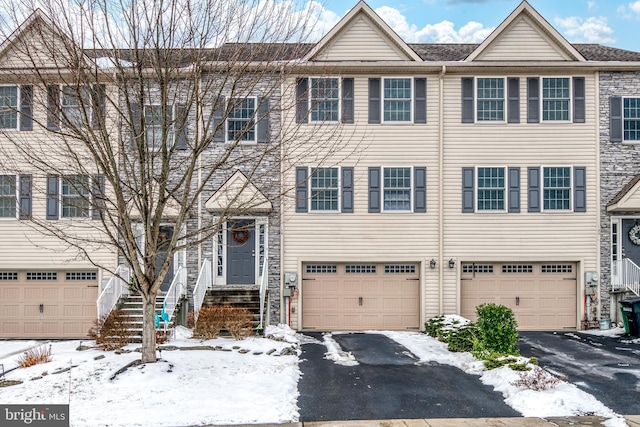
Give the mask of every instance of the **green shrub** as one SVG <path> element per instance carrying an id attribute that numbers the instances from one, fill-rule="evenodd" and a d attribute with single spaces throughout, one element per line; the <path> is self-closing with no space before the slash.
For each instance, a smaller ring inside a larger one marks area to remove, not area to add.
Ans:
<path id="1" fill-rule="evenodd" d="M 473 323 L 469 323 L 450 331 L 448 338 L 448 350 L 454 352 L 471 352 L 479 339 L 479 332 L 477 326 Z"/>
<path id="2" fill-rule="evenodd" d="M 517 324 L 512 310 L 504 306 L 492 303 L 479 305 L 476 310 L 478 318 L 477 323 L 481 340 L 483 344 L 483 348 L 491 353 L 508 354 L 518 355 L 519 353 L 515 345 L 517 341 Z"/>
<path id="3" fill-rule="evenodd" d="M 528 365 L 528 363 L 526 362 L 518 363 L 516 362 L 508 364 L 509 368 L 515 371 L 530 371 L 531 369 Z"/>
<path id="4" fill-rule="evenodd" d="M 511 364 L 515 364 L 517 361 L 517 359 L 513 357 L 496 354 L 495 353 L 488 356 L 484 362 L 486 369 L 491 370 L 495 369 Z"/>
<path id="5" fill-rule="evenodd" d="M 429 319 L 425 324 L 425 333 L 430 336 L 437 338 L 439 333 L 440 333 L 445 325 L 445 316 L 439 316 Z"/>

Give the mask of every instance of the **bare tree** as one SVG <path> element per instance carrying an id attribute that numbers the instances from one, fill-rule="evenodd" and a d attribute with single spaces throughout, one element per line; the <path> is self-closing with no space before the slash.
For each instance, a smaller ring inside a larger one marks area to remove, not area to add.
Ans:
<path id="1" fill-rule="evenodd" d="M 292 146 L 300 146 L 313 137 L 323 151 L 297 153 L 321 161 L 321 157 L 339 148 L 332 135 L 341 131 L 339 126 L 302 132 L 298 129 L 281 129 L 280 117 L 296 105 L 281 98 L 282 85 L 291 66 L 311 48 L 302 42 L 312 29 L 313 11 L 291 2 L 248 0 L 111 0 L 5 2 L 2 27 L 17 31 L 6 35 L 5 50 L 11 49 L 11 59 L 0 63 L 0 77 L 6 82 L 21 84 L 20 118 L 33 132 L 4 132 L 5 139 L 13 143 L 2 147 L 4 167 L 34 171 L 47 180 L 33 180 L 33 193 L 47 194 L 47 213 L 59 207 L 52 195 L 54 179 L 63 179 L 64 211 L 56 214 L 73 218 L 67 221 L 52 221 L 21 208 L 38 230 L 63 242 L 71 255 L 90 260 L 94 265 L 114 273 L 116 268 L 96 255 L 106 250 L 114 253 L 133 270 L 134 283 L 144 299 L 142 362 L 155 362 L 155 299 L 175 253 L 211 240 L 226 221 L 250 211 L 260 200 L 243 198 L 242 189 L 225 195 L 227 203 L 216 215 L 203 216 L 203 203 L 219 186 L 214 179 L 239 170 L 247 177 L 244 187 L 258 181 L 275 206 L 289 190 L 281 186 L 280 167 Z M 169 217 L 177 233 L 164 237 L 162 225 Z"/>

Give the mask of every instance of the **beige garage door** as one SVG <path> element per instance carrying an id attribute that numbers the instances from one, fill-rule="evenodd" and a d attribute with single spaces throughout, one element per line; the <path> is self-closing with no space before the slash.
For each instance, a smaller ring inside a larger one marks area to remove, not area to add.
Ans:
<path id="1" fill-rule="evenodd" d="M 420 286 L 418 265 L 409 263 L 343 264 L 317 263 L 303 265 L 302 298 L 302 328 L 324 330 L 358 330 L 377 329 L 396 330 L 419 329 Z"/>
<path id="2" fill-rule="evenodd" d="M 0 279 L 0 338 L 84 338 L 97 315 L 96 302 L 98 294 L 97 271 L 1 271 Z"/>
<path id="3" fill-rule="evenodd" d="M 461 315 L 475 321 L 476 317 L 476 307 L 483 303 L 494 303 L 503 305 L 513 309 L 520 330 L 552 330 L 576 327 L 577 295 L 576 271 L 577 267 L 575 263 L 525 263 L 521 264 L 499 263 L 463 263 L 461 277 Z"/>

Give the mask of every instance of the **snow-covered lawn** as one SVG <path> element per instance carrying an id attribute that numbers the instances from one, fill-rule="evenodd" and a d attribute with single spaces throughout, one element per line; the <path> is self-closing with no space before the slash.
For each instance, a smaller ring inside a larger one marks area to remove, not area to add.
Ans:
<path id="1" fill-rule="evenodd" d="M 285 327 L 268 327 L 267 332 L 280 340 L 253 337 L 240 341 L 225 338 L 203 341 L 188 338 L 190 331 L 179 327 L 175 339 L 167 344 L 179 349 L 162 351 L 162 361 L 156 364 L 134 366 L 114 377 L 117 371 L 140 357 L 138 352 L 117 354 L 96 349 L 77 351 L 80 340 L 52 342 L 52 362 L 23 369 L 16 369 L 5 375 L 8 380 L 23 380 L 22 384 L 0 388 L 0 402 L 4 404 L 21 403 L 70 404 L 71 426 L 129 426 L 144 425 L 167 426 L 215 424 L 283 423 L 299 420 L 297 384 L 301 374 L 298 365 L 299 346 L 306 339 Z M 435 362 L 454 366 L 470 374 L 478 375 L 479 381 L 491 385 L 504 396 L 505 402 L 525 416 L 543 417 L 593 414 L 609 418 L 606 425 L 610 427 L 626 426 L 624 420 L 590 395 L 565 382 L 552 389 L 537 392 L 512 385 L 520 375 L 507 367 L 489 371 L 469 353 L 450 353 L 445 344 L 422 333 L 412 332 L 370 332 L 383 334 L 403 345 L 421 360 L 417 363 Z M 16 360 L 21 352 L 38 344 L 34 341 L 0 341 L 0 362 L 7 371 L 16 365 Z M 358 363 L 350 352 L 344 352 L 330 334 L 325 334 L 323 343 L 327 349 L 326 358 L 340 364 L 351 365 Z M 140 346 L 130 345 L 124 349 L 132 350 Z M 91 341 L 84 341 L 83 345 L 91 345 Z M 613 330 L 602 334 L 615 334 Z"/>

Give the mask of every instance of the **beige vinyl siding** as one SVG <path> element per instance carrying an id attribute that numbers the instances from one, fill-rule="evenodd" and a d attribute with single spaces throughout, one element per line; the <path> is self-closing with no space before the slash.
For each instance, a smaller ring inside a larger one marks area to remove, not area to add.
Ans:
<path id="1" fill-rule="evenodd" d="M 69 48 L 67 48 L 58 35 L 54 35 L 47 29 L 32 27 L 13 41 L 12 43 L 2 55 L 0 69 L 5 68 L 15 68 L 19 69 L 24 68 L 30 69 L 35 68 L 55 68 L 59 67 L 64 68 L 64 61 L 56 58 L 61 58 L 68 57 Z"/>
<path id="2" fill-rule="evenodd" d="M 529 19 L 524 17 L 520 17 L 483 52 L 476 60 L 493 61 L 507 60 L 514 61 L 531 61 L 535 60 L 546 61 L 565 61 L 569 59 L 567 55 L 544 34 L 542 30 L 538 27 Z"/>
<path id="3" fill-rule="evenodd" d="M 381 60 L 407 60 L 406 56 L 387 38 L 378 30 L 373 22 L 363 16 L 359 16 L 348 26 L 343 31 L 327 48 L 322 51 L 318 59 L 326 61 L 342 61 L 346 60 L 351 61 L 360 60 L 364 61 Z"/>

